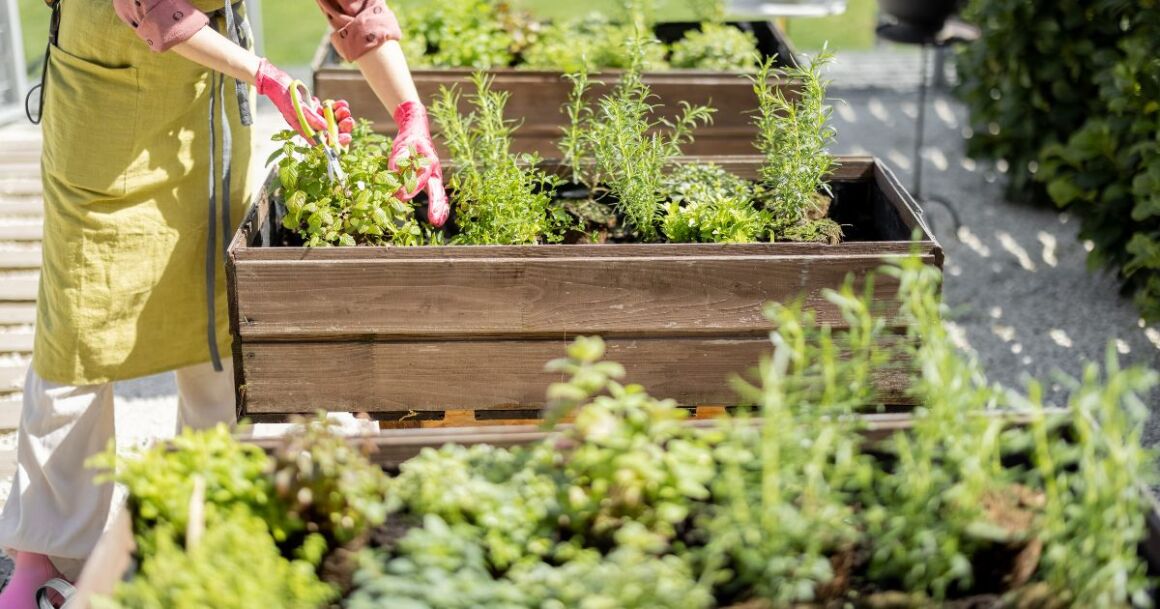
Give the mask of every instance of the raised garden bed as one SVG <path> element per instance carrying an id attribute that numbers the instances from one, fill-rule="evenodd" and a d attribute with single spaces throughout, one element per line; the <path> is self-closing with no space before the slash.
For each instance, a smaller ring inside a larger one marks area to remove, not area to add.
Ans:
<path id="1" fill-rule="evenodd" d="M 718 109 L 712 124 L 698 130 L 697 139 L 683 148 L 688 155 L 733 155 L 754 153 L 753 142 L 757 132 L 752 120 L 758 104 L 749 73 L 675 69 L 646 73 L 644 79 L 655 96 L 654 103 L 665 109 L 664 115 L 672 119 L 684 101 L 692 105 L 711 105 Z M 514 136 L 513 147 L 514 152 L 535 152 L 545 159 L 559 156 L 557 145 L 568 119 L 560 110 L 568 101 L 572 85 L 560 72 L 514 68 L 498 68 L 486 71 L 495 78 L 493 88 L 511 94 L 508 106 L 510 115 L 521 117 L 522 126 Z M 314 58 L 314 93 L 321 98 L 349 100 L 354 115 L 370 120 L 378 132 L 394 133 L 394 122 L 359 71 L 352 66 L 342 64 L 326 36 Z M 438 99 L 441 87 L 470 87 L 473 70 L 458 68 L 415 68 L 412 73 L 421 98 L 429 106 Z M 756 35 L 759 52 L 765 57 L 777 57 L 779 66 L 797 66 L 791 45 L 771 22 L 744 22 L 735 25 Z M 656 34 L 663 42 L 679 39 L 685 32 L 700 27 L 692 22 L 658 25 Z M 593 75 L 593 80 L 604 82 L 591 90 L 594 98 L 606 93 L 619 76 L 613 71 Z M 773 84 L 792 99 L 799 84 L 795 81 L 782 79 Z"/>
<path id="2" fill-rule="evenodd" d="M 383 431 L 378 436 L 350 440 L 354 443 L 372 447 L 370 455 L 378 465 L 390 472 L 397 472 L 400 465 L 424 451 L 438 449 L 449 444 L 465 446 L 488 445 L 500 448 L 523 446 L 544 440 L 551 433 L 540 427 L 527 426 L 498 429 L 468 428 L 453 430 L 413 430 Z M 112 595 L 117 583 L 131 579 L 138 566 L 131 517 L 128 509 L 123 508 L 99 542 L 78 582 L 78 595 L 68 606 L 72 609 L 90 609 L 92 597 Z M 1146 517 L 1147 535 L 1139 547 L 1140 556 L 1146 561 L 1149 577 L 1160 577 L 1160 505 L 1149 491 L 1142 491 L 1148 496 L 1149 504 Z M 913 429 L 914 421 L 909 414 L 885 414 L 881 415 L 863 415 L 864 426 L 862 433 L 871 444 L 881 442 L 898 433 L 906 433 Z M 282 442 L 276 439 L 249 440 L 272 454 Z M 1014 426 L 1026 426 L 1030 419 L 1025 415 L 999 414 Z M 735 609 L 752 609 L 766 605 L 738 604 Z M 689 424 L 704 427 L 712 423 L 699 421 Z M 751 424 L 760 425 L 761 420 L 754 420 Z"/>
<path id="3" fill-rule="evenodd" d="M 543 386 L 555 378 L 540 367 L 576 335 L 602 335 L 608 342 L 610 355 L 631 369 L 636 380 L 685 405 L 730 404 L 736 399 L 724 382 L 731 373 L 747 370 L 770 348 L 764 304 L 802 299 L 839 332 L 848 324 L 821 291 L 840 287 L 847 275 L 863 276 L 887 261 L 917 251 L 924 263 L 942 268 L 943 252 L 923 223 L 917 206 L 887 167 L 869 157 L 843 157 L 829 179 L 834 196 L 829 216 L 846 228 L 845 240 L 835 246 L 786 242 L 742 244 L 574 244 L 513 246 L 334 247 L 313 249 L 287 245 L 274 180 L 269 183 L 229 246 L 228 271 L 240 414 L 260 421 L 323 410 L 365 412 L 382 419 L 441 418 L 446 410 L 475 410 L 477 419 L 533 417 L 544 403 Z M 879 386 L 885 404 L 904 404 L 902 369 L 882 371 Z M 713 159 L 740 177 L 754 179 L 761 160 L 755 156 Z M 889 311 L 898 285 L 881 276 L 875 284 L 875 306 Z"/>
<path id="4" fill-rule="evenodd" d="M 850 342 L 839 341 L 813 310 L 779 307 L 769 341 L 779 348 L 752 379 L 734 387 L 754 408 L 728 421 L 690 421 L 674 401 L 652 396 L 625 367 L 608 359 L 604 340 L 581 336 L 547 367 L 559 376 L 547 389 L 553 421 L 572 414 L 575 422 L 546 432 L 529 428 L 389 432 L 372 438 L 341 438 L 317 420 L 272 443 L 231 436 L 226 428 L 191 434 L 131 456 L 108 451 L 92 462 L 128 488 L 128 517 L 104 543 L 82 583 L 104 591 L 130 573 L 106 607 L 207 606 L 244 609 L 260 599 L 264 606 L 285 609 L 411 607 L 431 609 L 589 607 L 672 609 L 932 609 L 1132 609 L 1152 606 L 1158 532 L 1151 453 L 1142 445 L 1148 414 L 1144 400 L 1159 378 L 1145 367 L 1121 367 L 1111 346 L 1104 366 L 1089 364 L 1057 409 L 1044 404 L 1041 383 L 1029 382 L 1025 391 L 990 384 L 976 361 L 957 352 L 944 324 L 938 296 L 941 274 L 909 256 L 882 272 L 899 280 L 898 311 L 873 311 L 873 297 L 849 284 L 828 296 L 851 321 Z M 897 314 L 909 319 L 914 363 L 905 385 L 924 407 L 908 415 L 858 415 L 891 337 L 880 329 Z M 377 462 L 363 451 L 378 446 Z"/>

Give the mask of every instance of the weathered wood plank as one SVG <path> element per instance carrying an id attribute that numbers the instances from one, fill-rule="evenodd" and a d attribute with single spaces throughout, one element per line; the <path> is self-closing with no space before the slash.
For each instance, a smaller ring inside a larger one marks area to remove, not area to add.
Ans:
<path id="1" fill-rule="evenodd" d="M 34 345 L 34 334 L 30 332 L 0 332 L 0 353 L 31 353 Z"/>
<path id="2" fill-rule="evenodd" d="M 23 217 L 42 217 L 44 212 L 43 205 L 43 201 L 40 197 L 30 196 L 23 196 L 21 197 L 0 197 L 0 218 Z"/>
<path id="3" fill-rule="evenodd" d="M 231 249 L 238 262 L 261 261 L 291 262 L 308 261 L 390 260 L 446 260 L 471 258 L 504 259 L 613 258 L 689 256 L 752 256 L 796 258 L 831 256 L 842 257 L 907 255 L 917 247 L 921 254 L 930 254 L 936 245 L 932 242 L 886 241 L 852 241 L 833 245 L 787 242 L 738 244 L 678 244 L 666 243 L 644 244 L 555 244 L 512 246 L 497 245 L 392 247 L 334 247 L 316 248 L 294 247 L 258 247 L 237 245 Z"/>
<path id="4" fill-rule="evenodd" d="M 236 270 L 241 335 L 248 339 L 336 337 L 390 337 L 556 336 L 589 333 L 632 335 L 761 334 L 770 328 L 762 309 L 767 302 L 787 302 L 804 297 L 808 306 L 817 308 L 819 320 L 844 328 L 845 320 L 823 296 L 823 289 L 839 287 L 849 273 L 861 277 L 881 267 L 883 258 L 826 256 L 799 258 L 748 256 L 617 257 L 613 258 L 412 260 L 403 262 L 369 261 L 238 262 Z M 881 277 L 875 287 L 877 299 L 888 300 L 898 289 L 893 281 Z"/>
<path id="5" fill-rule="evenodd" d="M 4 224 L 0 225 L 0 241 L 23 241 L 28 242 L 37 241 L 41 241 L 43 237 L 43 223 L 21 223 L 19 224 Z"/>
<path id="6" fill-rule="evenodd" d="M 39 281 L 35 278 L 4 278 L 0 277 L 0 301 L 15 302 L 28 302 L 36 300 L 38 293 Z"/>
<path id="7" fill-rule="evenodd" d="M 33 303 L 12 303 L 0 302 L 0 325 L 8 325 L 31 324 L 35 322 L 36 316 L 36 305 Z"/>
<path id="8" fill-rule="evenodd" d="M 249 343 L 242 346 L 245 369 L 246 414 L 307 414 L 320 410 L 373 413 L 414 411 L 539 409 L 545 402 L 544 393 L 550 383 L 561 380 L 559 374 L 544 373 L 544 363 L 561 356 L 570 340 L 563 337 L 559 340 L 519 341 L 280 343 Z M 674 399 L 685 405 L 737 403 L 737 398 L 727 380 L 756 366 L 762 356 L 773 351 L 769 338 L 669 339 L 607 339 L 608 359 L 624 364 L 630 380 L 645 386 L 655 395 Z M 900 373 L 884 371 L 880 384 L 884 402 L 901 396 L 903 380 Z"/>
<path id="9" fill-rule="evenodd" d="M 42 251 L 38 248 L 36 249 L 4 250 L 0 250 L 0 271 L 16 270 L 39 269 L 42 263 Z"/>

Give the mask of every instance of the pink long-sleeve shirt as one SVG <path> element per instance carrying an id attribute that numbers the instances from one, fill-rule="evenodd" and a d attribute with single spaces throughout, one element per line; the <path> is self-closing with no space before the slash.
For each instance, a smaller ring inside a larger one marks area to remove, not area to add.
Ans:
<path id="1" fill-rule="evenodd" d="M 396 17 L 383 0 L 316 0 L 333 29 L 332 42 L 341 56 L 348 61 L 353 61 L 387 41 L 401 39 L 401 31 Z M 194 7 L 190 0 L 113 0 L 117 15 L 136 31 L 139 37 L 155 51 L 164 51 L 188 39 L 210 22 L 207 15 Z"/>

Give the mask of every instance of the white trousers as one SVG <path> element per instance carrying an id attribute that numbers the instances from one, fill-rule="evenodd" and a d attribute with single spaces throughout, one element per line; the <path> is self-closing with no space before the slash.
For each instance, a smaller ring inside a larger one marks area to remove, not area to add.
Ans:
<path id="1" fill-rule="evenodd" d="M 85 467 L 87 458 L 105 451 L 115 438 L 114 391 L 112 383 L 83 386 L 66 386 L 46 381 L 30 369 L 26 378 L 17 450 L 17 469 L 11 493 L 0 517 L 0 548 L 48 555 L 66 577 L 75 578 L 111 519 L 114 491 L 113 484 L 96 485 L 94 479 L 96 472 Z M 209 362 L 175 371 L 178 393 L 178 428 L 204 429 L 221 422 L 234 423 L 236 416 L 232 361 L 225 359 L 222 372 L 215 372 Z"/>

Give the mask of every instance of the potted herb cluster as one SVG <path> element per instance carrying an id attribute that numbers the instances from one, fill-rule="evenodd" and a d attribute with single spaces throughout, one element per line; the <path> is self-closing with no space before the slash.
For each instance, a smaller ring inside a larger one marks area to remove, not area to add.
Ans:
<path id="1" fill-rule="evenodd" d="M 467 102 L 474 110 L 461 114 L 461 93 L 446 89 L 432 109 L 453 159 L 448 179 L 454 212 L 446 230 L 435 230 L 419 219 L 423 214 L 393 196 L 414 168 L 396 174 L 387 169 L 388 141 L 361 128 L 343 162 L 349 182 L 338 186 L 328 180 L 321 151 L 286 140 L 275 177 L 229 247 L 229 271 L 240 406 L 247 416 L 274 417 L 323 409 L 373 413 L 381 417 L 438 418 L 447 409 L 466 409 L 496 416 L 533 416 L 544 402 L 539 388 L 551 378 L 537 367 L 573 335 L 602 335 L 613 355 L 637 371 L 642 381 L 687 405 L 727 404 L 733 397 L 719 382 L 769 350 L 762 304 L 804 298 L 839 329 L 848 322 L 821 294 L 850 274 L 864 275 L 883 261 L 919 251 L 925 263 L 941 266 L 941 253 L 894 176 L 873 158 L 832 158 L 825 149 L 832 138 L 819 61 L 793 72 L 804 84 L 800 98 L 788 99 L 766 85 L 773 76 L 768 62 L 753 79 L 760 101 L 758 155 L 707 160 L 679 157 L 679 147 L 714 116 L 711 108 L 686 105 L 674 121 L 656 115 L 638 60 L 609 94 L 593 95 L 586 74 L 575 74 L 560 164 L 512 152 L 513 123 L 503 115 L 508 94 L 491 88 L 491 79 L 479 74 Z M 906 404 L 897 370 L 885 369 L 879 384 L 885 400 Z M 887 308 L 895 285 L 886 280 L 875 294 Z"/>
<path id="2" fill-rule="evenodd" d="M 653 24 L 649 3 L 629 1 L 619 17 L 596 14 L 555 22 L 538 20 L 508 3 L 491 0 L 453 0 L 419 8 L 403 6 L 396 8 L 404 33 L 403 42 L 421 98 L 431 105 L 446 86 L 469 86 L 474 71 L 486 70 L 496 90 L 510 93 L 510 109 L 524 124 L 513 140 L 515 151 L 553 155 L 565 120 L 554 110 L 566 102 L 571 87 L 564 75 L 578 70 L 608 72 L 600 79 L 613 86 L 617 74 L 631 66 L 631 41 L 645 33 L 655 43 L 649 46 L 643 77 L 662 107 L 676 109 L 682 101 L 695 105 L 712 103 L 722 110 L 719 120 L 682 148 L 689 154 L 744 154 L 750 151 L 746 142 L 757 133 L 748 117 L 758 104 L 747 78 L 762 61 L 773 60 L 778 67 L 796 67 L 792 49 L 778 30 L 770 23 L 725 23 L 723 3 L 711 0 L 692 3 L 699 22 Z M 393 133 L 393 122 L 357 69 L 340 61 L 326 38 L 314 60 L 314 92 L 323 98 L 348 99 L 356 115 L 367 117 L 378 132 Z M 792 96 L 796 84 L 790 77 L 778 77 L 770 83 Z"/>
<path id="3" fill-rule="evenodd" d="M 549 387 L 550 415 L 573 415 L 573 424 L 545 430 L 509 430 L 499 446 L 480 443 L 485 430 L 417 431 L 346 442 L 316 423 L 262 449 L 235 441 L 225 430 L 190 435 L 122 462 L 111 452 L 100 460 L 129 491 L 128 516 L 120 524 L 125 543 L 104 542 L 98 551 L 114 559 L 92 564 L 80 583 L 88 592 L 107 592 L 94 606 L 121 609 L 156 607 L 423 608 L 821 609 L 1034 608 L 1148 608 L 1155 556 L 1141 555 L 1158 540 L 1154 503 L 1144 485 L 1154 480 L 1154 454 L 1140 445 L 1148 410 L 1141 400 L 1158 380 L 1154 371 L 1121 368 L 1111 347 L 1105 367 L 1091 366 L 1059 410 L 1044 405 L 1039 384 L 1018 392 L 989 384 L 975 362 L 955 350 L 940 317 L 939 272 L 915 257 L 884 271 L 896 279 L 898 310 L 914 340 L 904 347 L 880 343 L 892 319 L 874 315 L 875 302 L 850 283 L 825 295 L 852 324 L 843 339 L 801 306 L 770 306 L 775 355 L 763 359 L 755 376 L 734 383 L 751 410 L 726 419 L 690 424 L 678 405 L 625 382 L 626 368 L 605 359 L 606 343 L 596 338 L 577 339 L 549 368 L 560 380 Z M 881 365 L 880 349 L 908 349 L 914 362 L 906 389 L 925 406 L 910 417 L 858 416 L 855 409 L 873 396 L 873 369 Z M 385 474 L 358 449 L 367 442 L 400 460 Z M 119 567 L 133 555 L 137 569 L 123 584 Z"/>

